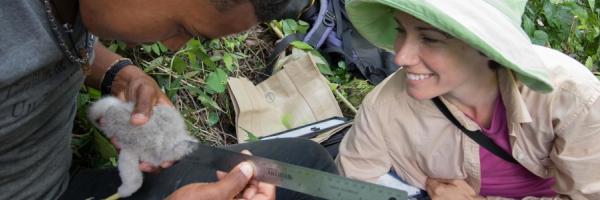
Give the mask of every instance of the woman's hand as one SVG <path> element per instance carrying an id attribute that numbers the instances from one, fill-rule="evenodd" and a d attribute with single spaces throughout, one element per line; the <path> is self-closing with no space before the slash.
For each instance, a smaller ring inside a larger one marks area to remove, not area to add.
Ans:
<path id="1" fill-rule="evenodd" d="M 426 182 L 426 190 L 432 200 L 444 199 L 445 200 L 463 200 L 486 199 L 483 197 L 478 195 L 471 186 L 467 184 L 464 180 L 456 180 L 438 179 L 428 178 Z"/>

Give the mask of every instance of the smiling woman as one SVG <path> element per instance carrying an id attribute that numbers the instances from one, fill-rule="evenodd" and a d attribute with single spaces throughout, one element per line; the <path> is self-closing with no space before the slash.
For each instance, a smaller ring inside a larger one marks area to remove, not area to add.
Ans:
<path id="1" fill-rule="evenodd" d="M 343 175 L 372 182 L 392 170 L 411 185 L 427 190 L 432 199 L 452 199 L 551 198 L 600 199 L 600 170 L 585 167 L 600 164 L 600 125 L 600 108 L 600 82 L 584 66 L 563 53 L 541 46 L 533 45 L 520 26 L 526 0 L 502 1 L 467 0 L 463 1 L 429 0 L 348 0 L 346 6 L 350 19 L 359 32 L 372 43 L 396 53 L 395 62 L 404 67 L 380 84 L 366 97 L 355 120 L 355 124 L 341 143 L 339 156 L 336 161 Z M 466 135 L 477 135 L 490 143 L 476 142 Z M 435 105 L 432 99 L 439 99 Z"/>

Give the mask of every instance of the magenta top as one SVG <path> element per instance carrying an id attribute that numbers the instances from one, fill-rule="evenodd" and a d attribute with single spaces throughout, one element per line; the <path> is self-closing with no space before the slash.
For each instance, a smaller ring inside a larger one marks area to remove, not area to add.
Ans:
<path id="1" fill-rule="evenodd" d="M 488 151 L 488 150 L 480 146 L 481 180 L 481 184 L 480 195 L 487 196 L 496 196 L 520 199 L 527 196 L 540 197 L 551 197 L 557 194 L 551 189 L 555 182 L 555 178 L 544 179 L 533 174 L 521 165 L 508 162 Z M 511 152 L 508 133 L 506 110 L 500 96 L 496 99 L 493 117 L 489 128 L 483 128 L 482 131 L 501 148 L 506 151 Z"/>

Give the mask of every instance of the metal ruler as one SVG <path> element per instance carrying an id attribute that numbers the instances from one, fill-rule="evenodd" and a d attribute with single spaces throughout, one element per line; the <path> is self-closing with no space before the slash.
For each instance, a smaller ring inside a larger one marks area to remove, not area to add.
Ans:
<path id="1" fill-rule="evenodd" d="M 256 179 L 260 181 L 270 183 L 287 189 L 321 198 L 335 200 L 408 200 L 407 192 L 370 183 L 347 178 L 337 175 L 308 168 L 260 157 L 247 155 L 201 144 L 198 144 L 197 151 L 206 152 L 205 156 L 199 156 L 189 161 L 211 167 L 217 170 L 225 171 L 229 171 L 243 161 L 250 161 L 255 167 Z"/>

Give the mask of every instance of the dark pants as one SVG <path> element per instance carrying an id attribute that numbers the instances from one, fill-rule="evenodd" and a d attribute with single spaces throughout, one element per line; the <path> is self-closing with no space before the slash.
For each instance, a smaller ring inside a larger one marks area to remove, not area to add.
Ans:
<path id="1" fill-rule="evenodd" d="M 245 149 L 249 150 L 254 155 L 281 161 L 293 164 L 333 173 L 337 173 L 337 170 L 328 152 L 321 146 L 317 143 L 304 139 L 276 139 L 265 141 L 227 146 L 221 147 L 234 151 L 239 152 Z M 173 166 L 156 174 L 144 174 L 144 182 L 141 188 L 133 195 L 127 199 L 142 199 L 146 200 L 155 199 L 163 199 L 180 187 L 190 183 L 207 182 L 213 182 L 217 180 L 215 170 L 188 161 L 198 157 L 203 156 L 203 152 L 193 152 Z M 68 189 L 60 199 L 86 199 L 92 197 L 99 199 L 105 198 L 115 193 L 121 182 L 116 168 L 109 169 L 84 171 L 76 174 L 72 179 Z M 313 197 L 294 192 L 277 187 L 277 199 L 314 199 Z"/>

